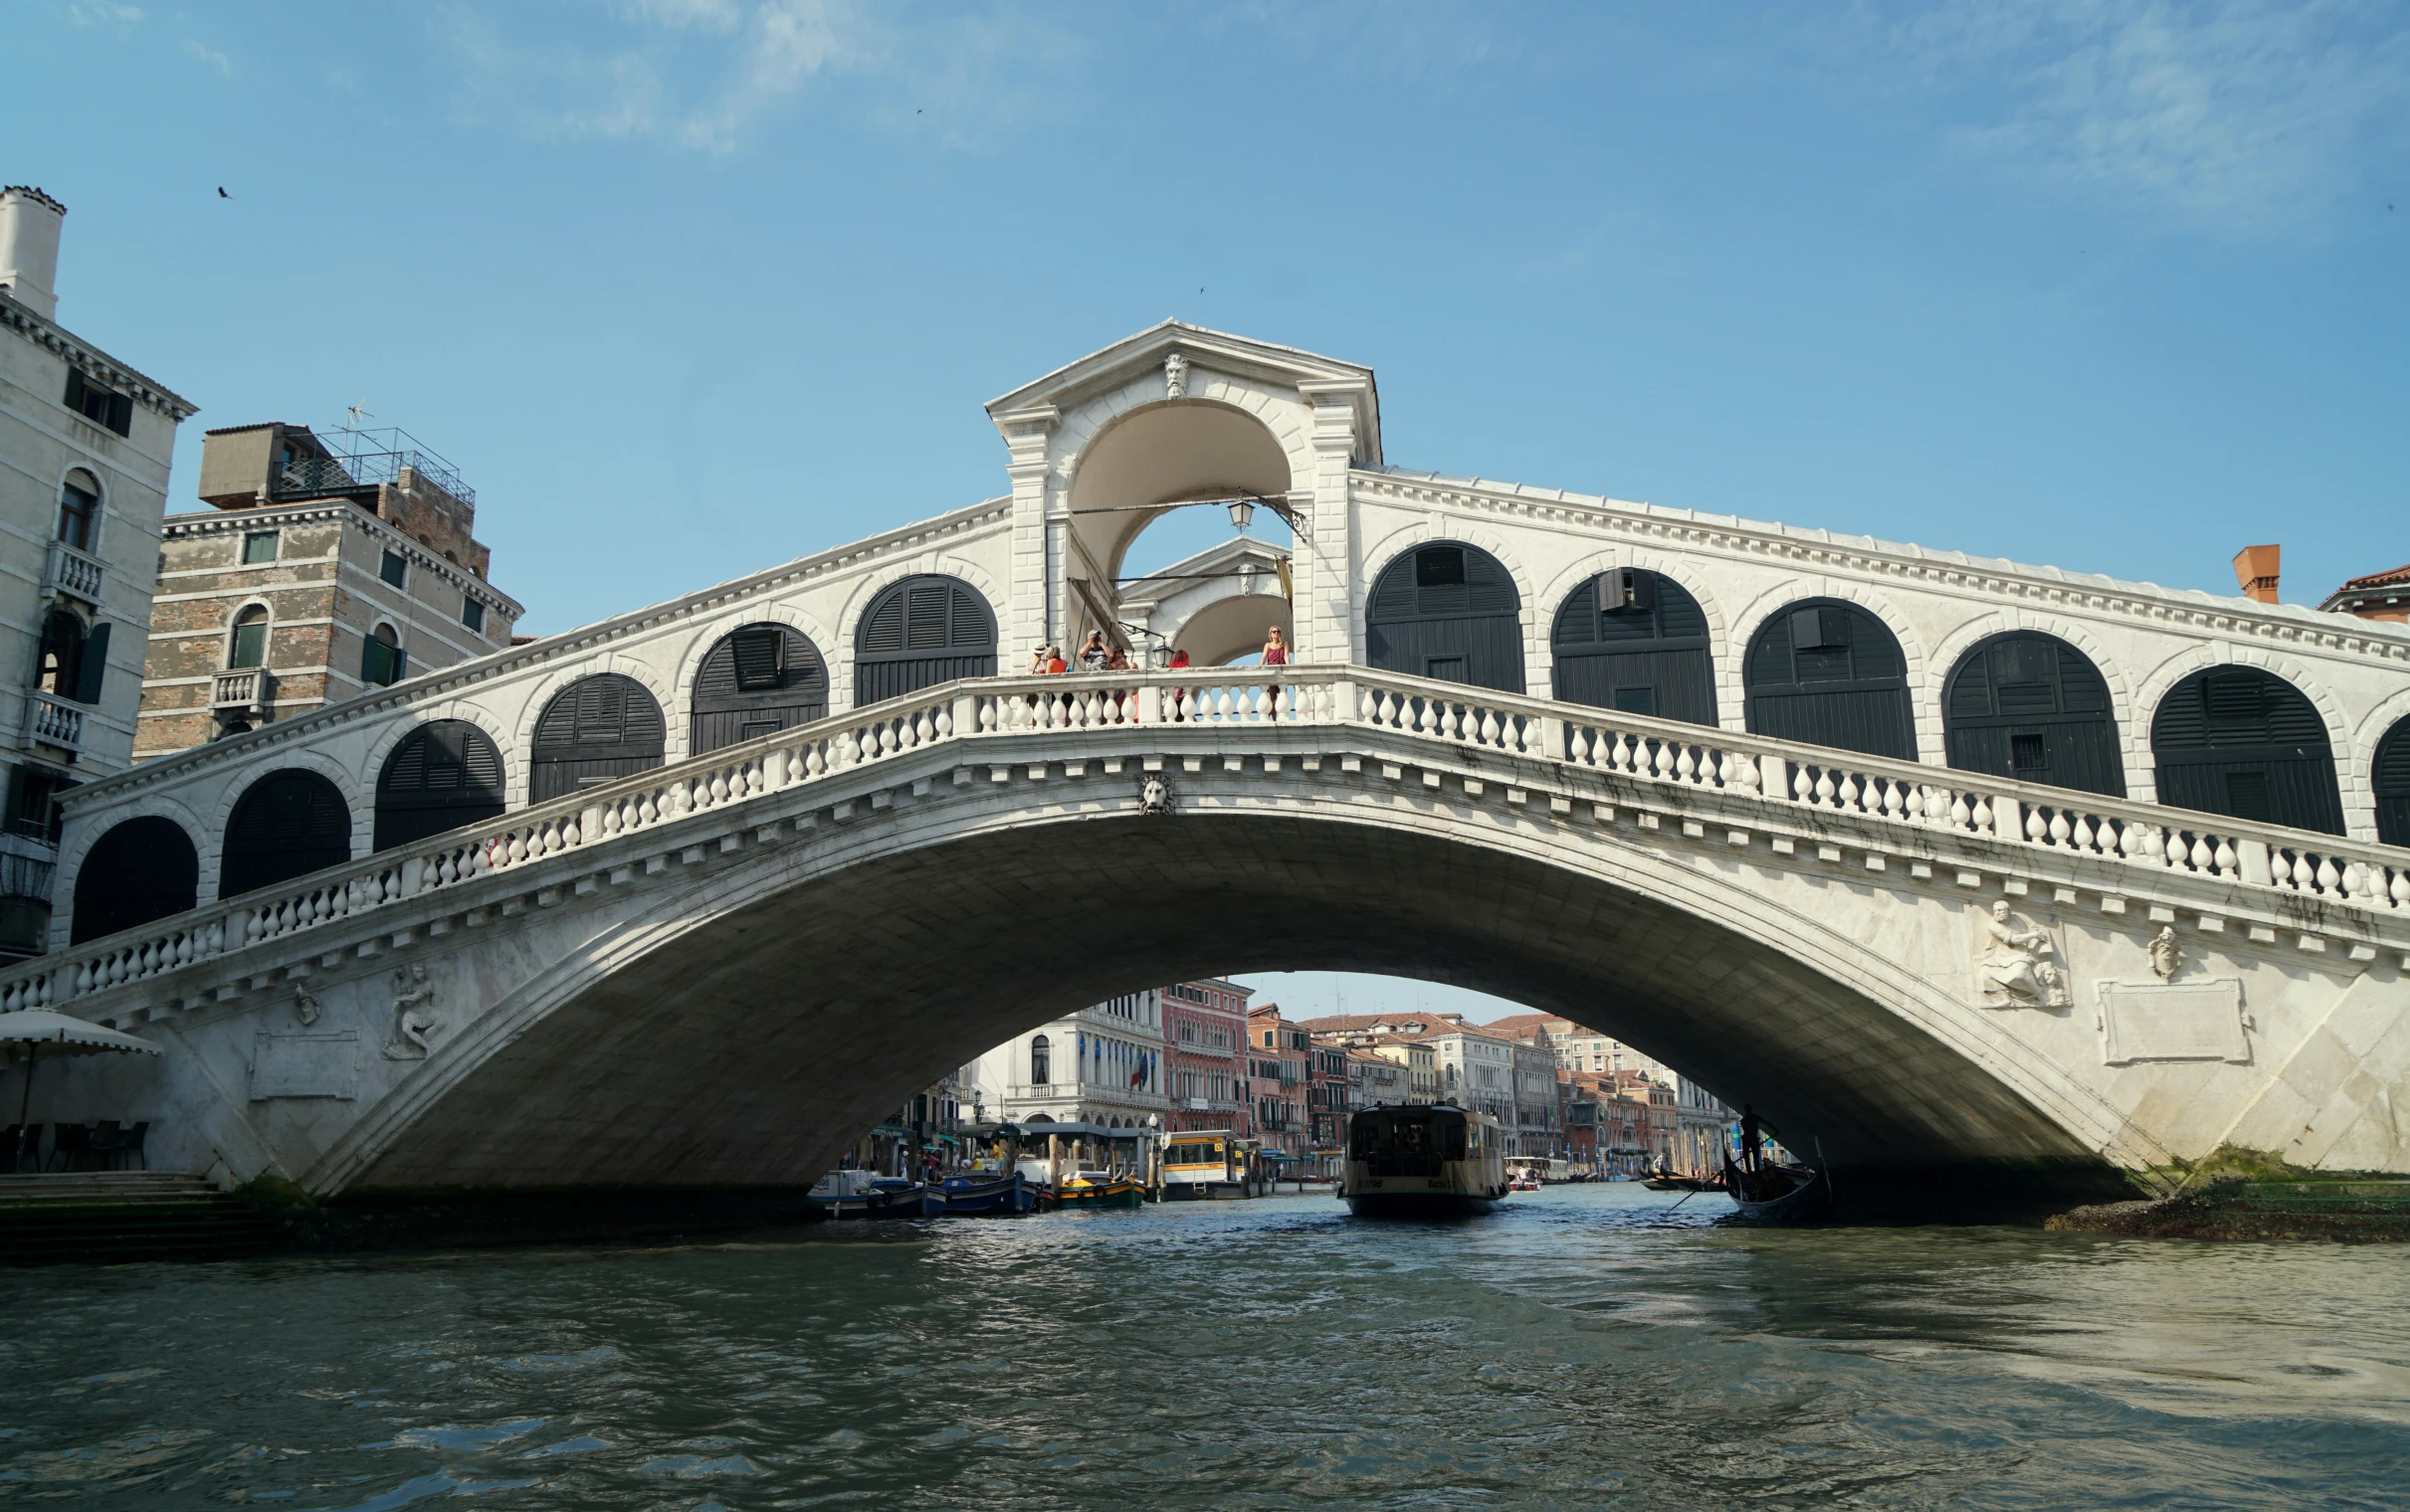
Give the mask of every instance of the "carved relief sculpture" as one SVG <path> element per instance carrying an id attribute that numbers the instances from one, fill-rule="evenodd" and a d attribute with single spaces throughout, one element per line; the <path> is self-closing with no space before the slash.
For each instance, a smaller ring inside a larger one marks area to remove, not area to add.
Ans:
<path id="1" fill-rule="evenodd" d="M 1166 356 L 1164 366 L 1166 397 L 1170 399 L 1185 398 L 1187 365 L 1187 360 L 1181 352 L 1173 351 Z"/>
<path id="2" fill-rule="evenodd" d="M 434 1011 L 435 993 L 423 964 L 413 964 L 405 970 L 396 972 L 397 996 L 393 1007 L 396 1017 L 396 1036 L 383 1046 L 386 1057 L 397 1059 L 424 1059 L 430 1051 L 430 1040 L 440 1027 Z"/>
<path id="3" fill-rule="evenodd" d="M 1152 815 L 1169 814 L 1172 810 L 1168 786 L 1159 774 L 1148 774 L 1140 786 L 1140 801 L 1142 813 Z"/>
<path id="4" fill-rule="evenodd" d="M 2005 899 L 1995 900 L 1984 922 L 1986 944 L 1975 967 L 1981 999 L 1985 1006 L 2055 1008 L 2072 1006 L 2072 998 L 2060 967 L 2050 958 L 2058 952 L 2047 932 L 2026 916 L 2013 912 Z"/>
<path id="5" fill-rule="evenodd" d="M 2146 946 L 2152 971 L 2161 982 L 2170 982 L 2182 967 L 2182 950 L 2171 925 L 2162 925 Z"/>
<path id="6" fill-rule="evenodd" d="M 303 986 L 296 985 L 294 993 L 294 1006 L 298 1020 L 304 1028 L 314 1025 L 321 1012 L 320 1001 Z"/>

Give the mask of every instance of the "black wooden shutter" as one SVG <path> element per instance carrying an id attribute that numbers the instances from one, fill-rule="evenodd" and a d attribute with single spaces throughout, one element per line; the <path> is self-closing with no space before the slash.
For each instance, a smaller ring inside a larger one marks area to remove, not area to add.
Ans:
<path id="1" fill-rule="evenodd" d="M 109 622 L 101 622 L 95 626 L 84 644 L 75 698 L 78 702 L 90 705 L 99 703 L 103 682 L 111 626 Z"/>

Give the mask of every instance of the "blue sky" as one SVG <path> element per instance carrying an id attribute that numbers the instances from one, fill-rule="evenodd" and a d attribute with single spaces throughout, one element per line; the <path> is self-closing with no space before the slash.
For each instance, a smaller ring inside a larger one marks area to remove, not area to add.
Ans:
<path id="1" fill-rule="evenodd" d="M 477 488 L 496 579 L 547 633 L 1004 490 L 1003 449 L 977 406 L 1065 360 L 1170 314 L 1374 365 L 1390 461 L 2232 592 L 2235 548 L 2281 539 L 2287 598 L 2314 602 L 2344 577 L 2410 561 L 2403 481 L 2410 473 L 2410 9 L 2327 4 L 935 6 L 699 0 L 383 7 L 17 0 L 0 114 L 0 180 L 39 184 L 70 206 L 60 284 L 62 322 L 202 405 L 178 452 L 177 506 L 190 499 L 202 428 L 276 418 L 329 424 L 354 402 L 445 452 Z M 1213 537 L 1165 533 L 1134 558 L 1148 565 Z"/>

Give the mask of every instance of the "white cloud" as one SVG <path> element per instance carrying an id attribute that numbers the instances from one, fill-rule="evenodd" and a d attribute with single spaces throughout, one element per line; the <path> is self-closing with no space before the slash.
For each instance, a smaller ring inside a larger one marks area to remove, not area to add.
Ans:
<path id="1" fill-rule="evenodd" d="M 70 0 L 65 13 L 71 23 L 81 26 L 100 26 L 123 36 L 142 20 L 144 14 L 139 7 L 116 0 Z"/>
<path id="2" fill-rule="evenodd" d="M 1967 3 L 1923 12 L 1887 26 L 1886 50 L 1909 89 L 1937 92 L 1949 116 L 1945 139 L 1973 158 L 2082 192 L 2116 198 L 2232 236 L 2285 236 L 2314 230 L 2337 202 L 2361 189 L 2371 161 L 2396 162 L 2410 139 L 2410 12 L 2320 1 L 2290 5 L 2251 0 L 2095 6 L 2065 0 L 2036 8 Z"/>
<path id="3" fill-rule="evenodd" d="M 1040 25 L 1015 12 L 959 7 L 920 12 L 848 0 L 626 0 L 611 12 L 620 30 L 598 47 L 520 37 L 505 31 L 493 12 L 454 10 L 439 24 L 438 38 L 460 65 L 472 114 L 508 116 L 534 134 L 657 139 L 701 151 L 725 153 L 748 144 L 770 120 L 813 92 L 844 80 L 878 87 L 866 93 L 870 112 L 893 123 L 915 121 L 934 140 L 961 145 L 1025 114 L 1046 97 L 1046 73 L 1066 48 Z"/>
<path id="4" fill-rule="evenodd" d="M 232 62 L 228 56 L 195 40 L 185 39 L 180 46 L 187 55 L 215 70 L 223 76 L 231 77 L 233 70 Z"/>

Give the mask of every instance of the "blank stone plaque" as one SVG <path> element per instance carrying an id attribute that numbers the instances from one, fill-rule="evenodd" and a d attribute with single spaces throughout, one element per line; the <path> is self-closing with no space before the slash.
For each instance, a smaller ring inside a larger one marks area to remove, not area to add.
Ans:
<path id="1" fill-rule="evenodd" d="M 2218 979 L 2186 984 L 2133 984 L 2106 982 L 2099 985 L 2105 1062 L 2112 1065 L 2149 1060 L 2204 1060 L 2249 1061 L 2250 1051 L 2243 1025 L 2240 979 Z"/>
<path id="2" fill-rule="evenodd" d="M 356 1032 L 334 1034 L 262 1034 L 256 1037 L 249 1097 L 254 1101 L 276 1098 L 328 1098 L 349 1100 L 355 1096 L 357 1041 Z"/>

